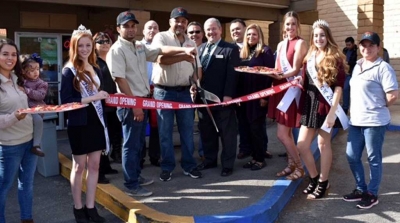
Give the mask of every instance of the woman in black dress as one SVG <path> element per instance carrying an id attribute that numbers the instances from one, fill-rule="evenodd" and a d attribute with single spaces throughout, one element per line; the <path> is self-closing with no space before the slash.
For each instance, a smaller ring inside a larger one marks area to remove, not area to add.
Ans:
<path id="1" fill-rule="evenodd" d="M 68 112 L 68 135 L 71 147 L 73 164 L 70 178 L 72 194 L 74 202 L 74 214 L 77 222 L 104 222 L 105 219 L 99 216 L 95 207 L 95 196 L 98 176 L 100 157 L 103 150 L 109 151 L 108 136 L 105 120 L 103 116 L 103 105 L 102 100 L 109 96 L 107 92 L 99 90 L 101 77 L 101 73 L 96 62 L 96 57 L 91 32 L 81 25 L 78 29 L 74 31 L 71 38 L 69 54 L 70 59 L 62 71 L 61 94 L 61 103 L 79 102 L 83 104 L 89 104 L 86 108 L 75 110 Z M 83 204 L 81 196 L 82 192 L 82 176 L 85 169 L 87 165 L 86 189 L 86 196 L 85 207 Z"/>

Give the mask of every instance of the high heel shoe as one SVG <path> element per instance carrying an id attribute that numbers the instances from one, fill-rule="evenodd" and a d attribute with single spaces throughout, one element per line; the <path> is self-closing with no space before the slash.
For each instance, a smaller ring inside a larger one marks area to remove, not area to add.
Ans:
<path id="1" fill-rule="evenodd" d="M 304 177 L 305 173 L 300 159 L 296 160 L 294 160 L 295 169 L 291 174 L 286 177 L 287 180 L 297 180 Z"/>
<path id="2" fill-rule="evenodd" d="M 81 209 L 76 209 L 74 206 L 73 211 L 73 212 L 76 222 L 79 223 L 89 223 L 88 218 L 85 211 L 85 208 L 82 207 Z"/>
<path id="3" fill-rule="evenodd" d="M 276 174 L 277 177 L 287 176 L 291 174 L 295 171 L 296 167 L 294 162 L 293 161 L 293 160 L 289 154 L 288 157 L 288 164 L 286 168 L 281 171 L 277 173 Z"/>
<path id="4" fill-rule="evenodd" d="M 319 199 L 324 197 L 326 193 L 327 194 L 330 187 L 328 180 L 325 181 L 321 182 L 318 182 L 318 186 L 317 187 L 311 195 L 310 193 L 307 197 L 307 199 Z"/>
<path id="5" fill-rule="evenodd" d="M 101 223 L 105 222 L 105 218 L 101 217 L 98 213 L 96 207 L 91 208 L 87 208 L 85 205 L 85 210 L 89 220 L 89 222 L 97 222 Z"/>
<path id="6" fill-rule="evenodd" d="M 302 191 L 304 195 L 305 194 L 312 194 L 315 190 L 318 184 L 319 177 L 319 173 L 317 176 L 313 178 L 309 177 L 309 183 L 307 187 L 307 188 Z"/>

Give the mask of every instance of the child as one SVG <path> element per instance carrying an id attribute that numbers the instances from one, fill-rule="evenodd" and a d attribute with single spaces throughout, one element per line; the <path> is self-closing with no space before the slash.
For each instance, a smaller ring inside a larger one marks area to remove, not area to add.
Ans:
<path id="1" fill-rule="evenodd" d="M 28 97 L 28 103 L 29 107 L 34 107 L 40 105 L 44 105 L 45 103 L 43 100 L 47 94 L 48 84 L 44 81 L 39 78 L 39 71 L 42 66 L 42 60 L 38 54 L 35 53 L 31 55 L 21 55 L 22 69 L 23 69 L 24 85 L 25 91 Z M 43 114 L 32 114 L 34 130 L 33 147 L 31 150 L 32 153 L 38 156 L 43 157 L 45 156 L 44 152 L 41 150 L 40 145 L 43 132 Z"/>

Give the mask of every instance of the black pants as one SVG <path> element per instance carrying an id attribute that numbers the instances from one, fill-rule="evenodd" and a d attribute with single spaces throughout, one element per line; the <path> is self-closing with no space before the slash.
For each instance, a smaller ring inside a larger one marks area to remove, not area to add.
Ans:
<path id="1" fill-rule="evenodd" d="M 246 111 L 246 103 L 241 103 L 241 105 L 236 107 L 236 116 L 238 124 L 239 140 L 239 152 L 241 152 L 247 154 L 251 153 L 250 137 L 250 127 L 248 123 Z"/>
<path id="2" fill-rule="evenodd" d="M 121 150 L 122 146 L 122 127 L 121 123 L 118 118 L 116 112 L 105 112 L 107 123 L 108 133 L 112 147 L 113 150 Z M 100 175 L 105 173 L 106 172 L 110 169 L 111 169 L 110 163 L 108 155 L 102 154 L 100 160 L 99 173 Z"/>
<path id="3" fill-rule="evenodd" d="M 205 108 L 198 109 L 199 117 L 199 128 L 204 150 L 205 162 L 206 164 L 217 163 L 218 158 L 219 144 L 219 138 L 221 138 L 222 145 L 221 162 L 223 168 L 233 168 L 236 156 L 237 140 L 237 136 L 238 132 L 237 127 L 237 122 L 236 118 L 235 111 L 232 107 L 225 107 L 223 108 L 219 108 L 219 110 L 213 110 L 212 113 L 218 128 L 219 132 L 217 132 L 212 122 L 212 121 Z"/>
<path id="4" fill-rule="evenodd" d="M 248 123 L 250 127 L 250 143 L 252 150 L 252 158 L 258 162 L 263 162 L 264 160 L 266 149 L 266 145 L 264 144 L 268 143 L 268 137 L 266 133 L 266 116 L 261 116 L 249 123 Z"/>

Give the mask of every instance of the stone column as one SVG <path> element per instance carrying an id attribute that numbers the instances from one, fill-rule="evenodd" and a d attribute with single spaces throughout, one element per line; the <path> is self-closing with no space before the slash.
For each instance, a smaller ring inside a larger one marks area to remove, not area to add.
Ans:
<path id="1" fill-rule="evenodd" d="M 383 9 L 384 0 L 358 0 L 358 40 L 360 40 L 363 33 L 367 31 L 371 31 L 376 32 L 380 37 L 382 41 L 383 39 L 383 20 L 384 16 Z M 383 49 L 383 44 L 382 47 Z"/>

